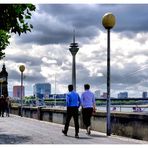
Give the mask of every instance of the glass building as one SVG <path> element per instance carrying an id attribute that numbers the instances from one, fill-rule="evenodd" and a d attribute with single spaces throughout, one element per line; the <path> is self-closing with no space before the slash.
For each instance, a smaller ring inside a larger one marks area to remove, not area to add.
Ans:
<path id="1" fill-rule="evenodd" d="M 33 92 L 35 97 L 42 99 L 43 98 L 48 98 L 51 93 L 51 84 L 49 83 L 36 83 L 33 87 Z"/>
<path id="2" fill-rule="evenodd" d="M 128 98 L 128 92 L 121 92 L 118 94 L 118 98 L 123 99 Z"/>
<path id="3" fill-rule="evenodd" d="M 143 92 L 142 94 L 142 98 L 148 98 L 148 93 L 147 92 Z"/>

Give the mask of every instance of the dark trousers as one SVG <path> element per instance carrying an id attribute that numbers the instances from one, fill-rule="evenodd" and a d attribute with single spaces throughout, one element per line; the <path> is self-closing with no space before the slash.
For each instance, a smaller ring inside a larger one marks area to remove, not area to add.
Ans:
<path id="1" fill-rule="evenodd" d="M 0 116 L 4 117 L 5 108 L 1 107 L 3 108 L 0 108 Z"/>
<path id="2" fill-rule="evenodd" d="M 82 108 L 82 110 L 83 122 L 87 129 L 91 124 L 91 117 L 93 112 L 93 108 Z"/>
<path id="3" fill-rule="evenodd" d="M 78 107 L 67 107 L 67 112 L 66 121 L 64 129 L 65 133 L 69 132 L 68 131 L 70 121 L 73 116 L 75 127 L 75 134 L 77 135 L 79 132 L 79 127 L 78 114 Z"/>
<path id="4" fill-rule="evenodd" d="M 9 118 L 10 108 L 8 107 L 6 107 L 6 116 L 8 116 Z"/>

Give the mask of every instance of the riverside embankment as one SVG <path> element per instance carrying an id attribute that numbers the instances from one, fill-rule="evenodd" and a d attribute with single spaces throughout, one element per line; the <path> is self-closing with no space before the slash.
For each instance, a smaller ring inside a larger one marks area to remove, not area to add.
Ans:
<path id="1" fill-rule="evenodd" d="M 143 140 L 147 140 L 148 142 L 148 114 L 147 114 L 140 112 L 141 113 L 133 112 L 127 112 L 129 113 L 115 111 L 113 112 L 111 112 L 111 124 L 112 134 L 117 135 Z M 66 115 L 66 110 L 61 108 L 52 108 L 32 107 L 23 107 L 23 116 L 26 117 L 35 119 L 40 120 L 52 122 L 60 124 L 64 124 L 65 123 Z M 106 133 L 106 112 L 104 111 L 97 111 L 97 112 L 93 114 L 92 121 L 92 128 L 93 130 L 101 132 Z M 12 107 L 11 109 L 11 113 L 16 115 L 20 115 L 20 107 Z M 80 116 L 79 121 L 81 129 L 82 128 L 84 128 L 82 120 L 82 117 L 81 112 L 79 112 Z M 70 125 L 73 126 L 74 126 L 73 120 L 72 119 Z"/>

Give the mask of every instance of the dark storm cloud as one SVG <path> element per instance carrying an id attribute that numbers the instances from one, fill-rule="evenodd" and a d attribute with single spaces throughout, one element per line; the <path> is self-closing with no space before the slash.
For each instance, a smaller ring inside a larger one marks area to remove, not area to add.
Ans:
<path id="1" fill-rule="evenodd" d="M 44 82 L 47 82 L 47 79 L 40 74 L 41 73 L 36 71 L 32 74 L 28 75 L 25 76 L 25 81 L 31 84 L 39 83 L 42 82 L 40 83 Z"/>
<path id="2" fill-rule="evenodd" d="M 148 5 L 146 4 L 142 4 L 136 5 L 138 4 L 132 5 L 130 5 L 126 4 L 128 5 L 123 5 L 123 8 L 121 4 L 119 7 L 120 7 L 120 11 L 119 12 L 115 10 L 116 17 L 117 19 L 117 23 L 116 30 L 119 31 L 131 31 L 135 32 L 148 31 L 148 27 L 147 23 L 148 21 L 148 17 L 144 17 L 147 16 L 148 12 Z"/>
<path id="3" fill-rule="evenodd" d="M 29 83 L 30 85 L 33 84 L 37 83 L 38 82 L 46 82 L 46 78 L 43 76 L 42 75 L 40 72 L 41 72 L 41 62 L 42 64 L 41 58 L 34 57 L 27 55 L 29 56 L 22 56 L 16 55 L 10 56 L 10 55 L 7 57 L 9 62 L 14 61 L 12 62 L 19 63 L 24 63 L 26 65 L 26 69 L 31 70 L 32 70 L 32 71 L 31 75 L 30 73 L 25 74 L 27 73 L 24 71 L 24 76 L 25 76 L 24 78 L 25 82 Z M 19 81 L 20 79 L 20 72 L 19 72 L 16 70 L 12 70 L 8 69 L 9 77 L 9 79 L 14 79 L 12 80 Z M 19 70 L 19 67 L 18 68 Z"/>
<path id="4" fill-rule="evenodd" d="M 52 15 L 56 18 L 62 22 L 64 22 L 65 26 L 70 25 L 71 25 L 77 29 L 81 28 L 82 29 L 92 26 L 94 26 L 94 24 L 98 24 L 97 7 L 97 5 L 84 5 L 86 4 L 72 5 L 74 4 L 70 5 L 57 4 L 55 5 L 40 5 L 40 8 L 41 12 L 45 12 L 50 15 Z"/>
<path id="5" fill-rule="evenodd" d="M 8 70 L 8 75 L 9 73 L 8 77 L 9 75 L 9 79 L 18 80 L 20 79 L 20 73 L 15 70 Z"/>
<path id="6" fill-rule="evenodd" d="M 23 63 L 29 66 L 40 66 L 41 62 L 41 58 L 29 56 L 30 55 L 24 56 L 20 55 L 22 56 L 16 55 L 8 55 L 7 58 L 8 59 L 11 61 L 13 61 L 17 63 Z"/>
<path id="7" fill-rule="evenodd" d="M 74 28 L 76 31 L 76 35 L 80 41 L 87 42 L 96 36 L 99 30 L 105 31 L 102 25 L 102 16 L 107 12 L 112 12 L 116 17 L 116 24 L 113 30 L 117 32 L 122 32 L 124 36 L 132 37 L 135 35 L 127 32 L 143 32 L 148 30 L 148 24 L 147 26 L 148 18 L 147 16 L 148 12 L 148 4 L 130 4 L 112 5 L 108 4 L 104 5 L 97 5 L 77 4 L 79 5 L 73 4 L 41 4 L 39 6 L 39 10 L 35 11 L 39 14 L 32 17 L 31 21 L 34 27 L 31 33 L 29 33 L 26 35 L 22 35 L 22 37 L 18 39 L 18 42 L 25 43 L 33 43 L 42 45 L 47 44 L 53 44 L 58 43 L 62 44 L 71 42 L 73 30 Z"/>
<path id="8" fill-rule="evenodd" d="M 43 77 L 40 73 L 36 71 L 35 73 L 34 71 L 34 73 L 30 75 L 28 74 L 26 75 L 24 71 L 24 81 L 30 84 L 30 85 L 38 82 L 45 82 L 46 80 L 47 79 Z M 18 72 L 15 70 L 8 70 L 9 76 L 9 80 L 13 79 L 14 82 L 14 80 L 19 81 L 20 79 L 20 72 Z"/>
<path id="9" fill-rule="evenodd" d="M 32 23 L 34 27 L 33 31 L 30 33 L 26 35 L 22 35 L 22 37 L 18 39 L 19 42 L 26 43 L 34 43 L 42 45 L 45 44 L 63 43 L 67 43 L 69 44 L 72 40 L 73 32 L 74 28 L 76 31 L 76 35 L 79 40 L 81 39 L 88 42 L 89 40 L 87 39 L 90 39 L 96 36 L 98 28 L 95 27 L 95 25 L 98 25 L 98 21 L 97 14 L 96 9 L 93 9 L 89 10 L 90 8 L 86 5 L 60 5 L 62 4 L 56 5 L 47 4 L 45 5 L 39 5 L 40 10 L 36 13 L 43 14 L 44 17 L 47 16 L 46 18 L 39 18 L 43 16 L 38 16 L 38 19 L 34 17 L 32 19 Z"/>

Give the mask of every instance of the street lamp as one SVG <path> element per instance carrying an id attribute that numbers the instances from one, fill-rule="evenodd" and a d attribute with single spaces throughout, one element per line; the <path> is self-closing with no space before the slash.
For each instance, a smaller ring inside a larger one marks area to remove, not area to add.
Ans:
<path id="1" fill-rule="evenodd" d="M 24 65 L 20 65 L 19 68 L 19 69 L 21 73 L 21 118 L 22 116 L 22 109 L 23 105 L 22 94 L 23 80 L 23 73 L 25 69 L 25 66 Z"/>
<path id="2" fill-rule="evenodd" d="M 75 30 L 74 32 L 73 39 L 73 43 L 70 44 L 70 48 L 69 49 L 71 53 L 73 58 L 72 63 L 72 82 L 74 90 L 76 90 L 76 68 L 75 64 L 76 66 L 75 61 L 75 57 L 79 49 L 78 47 L 78 43 L 75 43 Z"/>
<path id="3" fill-rule="evenodd" d="M 110 136 L 111 134 L 110 114 L 110 29 L 112 29 L 114 27 L 115 23 L 115 17 L 112 13 L 108 12 L 110 13 L 107 13 L 103 16 L 102 21 L 102 23 L 104 27 L 107 31 L 107 136 Z"/>
<path id="4" fill-rule="evenodd" d="M 56 108 L 56 73 L 55 75 L 55 88 L 54 101 L 54 105 Z"/>

